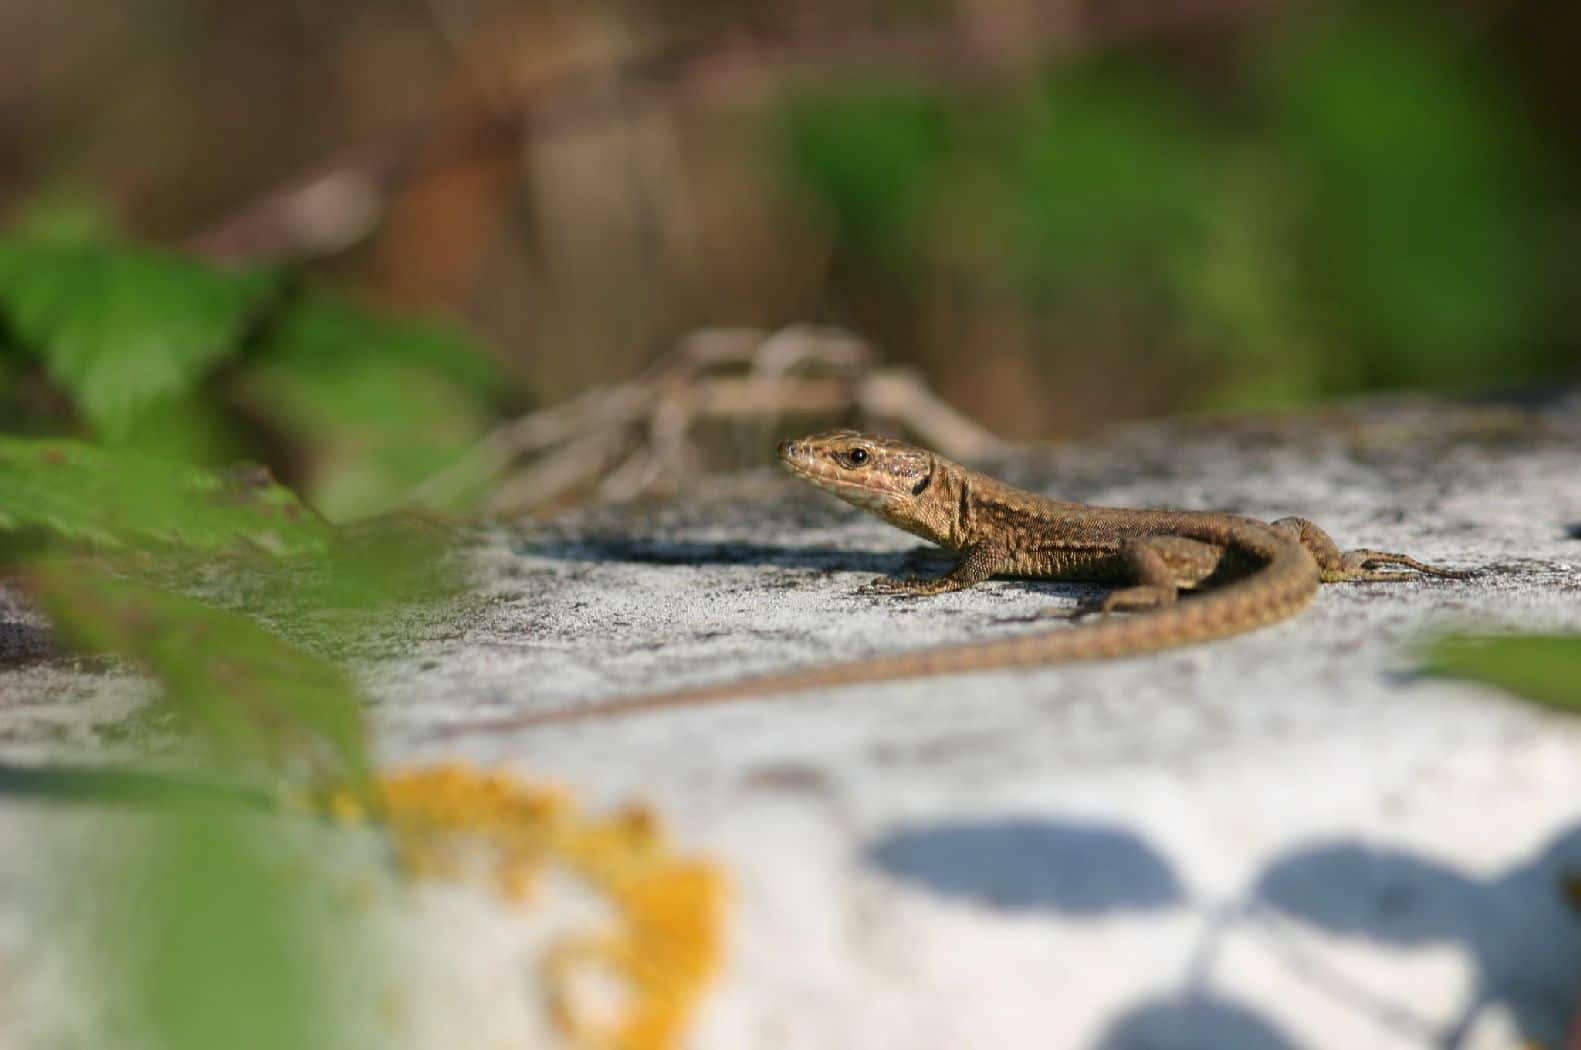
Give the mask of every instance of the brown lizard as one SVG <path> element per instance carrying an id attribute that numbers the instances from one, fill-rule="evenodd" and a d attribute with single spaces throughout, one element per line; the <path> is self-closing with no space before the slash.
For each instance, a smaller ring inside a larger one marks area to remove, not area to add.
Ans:
<path id="1" fill-rule="evenodd" d="M 1407 579 L 1414 573 L 1457 579 L 1471 574 L 1423 564 L 1407 555 L 1363 549 L 1342 552 L 1325 532 L 1307 519 L 1292 516 L 1270 523 L 1226 513 L 1104 507 L 1060 501 L 1008 485 L 916 446 L 852 430 L 835 430 L 780 444 L 779 459 L 792 473 L 900 528 L 960 554 L 954 569 L 939 578 L 875 579 L 863 591 L 920 596 L 961 590 L 998 575 L 1129 583 L 1109 592 L 1096 607 L 1105 619 L 1090 625 L 773 673 L 716 685 L 625 698 L 567 710 L 531 713 L 454 727 L 459 732 L 520 727 L 844 685 L 1130 655 L 1238 634 L 1291 617 L 1312 599 L 1323 582 Z M 1208 585 L 1202 596 L 1177 605 L 1178 593 Z M 1112 612 L 1152 610 L 1139 617 L 1109 618 Z"/>

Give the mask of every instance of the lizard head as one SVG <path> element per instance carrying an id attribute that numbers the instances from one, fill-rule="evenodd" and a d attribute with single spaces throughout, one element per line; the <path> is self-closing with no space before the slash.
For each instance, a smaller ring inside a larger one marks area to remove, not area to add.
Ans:
<path id="1" fill-rule="evenodd" d="M 845 429 L 824 432 L 781 443 L 778 448 L 779 459 L 792 473 L 854 505 L 888 518 L 921 498 L 934 477 L 935 457 L 928 451 L 897 440 Z"/>

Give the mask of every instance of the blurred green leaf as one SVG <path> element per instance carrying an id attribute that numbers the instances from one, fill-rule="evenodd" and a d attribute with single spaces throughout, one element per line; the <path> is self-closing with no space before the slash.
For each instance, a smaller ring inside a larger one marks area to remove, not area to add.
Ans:
<path id="1" fill-rule="evenodd" d="M 339 1050 L 349 1045 L 355 1003 L 346 1001 L 345 967 L 378 965 L 346 915 L 329 904 L 334 874 L 307 854 L 300 830 L 286 827 L 284 821 L 247 817 L 226 809 L 182 805 L 141 817 L 135 835 L 111 833 L 111 846 L 89 862 L 75 889 L 96 904 L 79 912 L 87 926 L 78 932 L 93 951 L 86 961 L 98 992 L 112 1003 L 109 1035 L 119 1045 L 162 1050 Z"/>
<path id="2" fill-rule="evenodd" d="M 208 390 L 200 388 L 160 400 L 156 410 L 139 415 L 124 436 L 124 446 L 155 457 L 223 470 L 235 463 L 255 457 L 258 450 L 250 438 L 246 425 Z"/>
<path id="3" fill-rule="evenodd" d="M 56 562 L 35 566 L 27 572 L 27 585 L 65 642 L 82 651 L 125 658 L 144 669 L 164 686 L 161 702 L 226 758 L 258 761 L 281 773 L 303 768 L 331 782 L 363 779 L 368 766 L 361 696 L 349 676 L 336 665 L 291 646 L 247 618 L 79 565 Z"/>
<path id="4" fill-rule="evenodd" d="M 1540 365 L 1539 314 L 1548 273 L 1529 157 L 1519 114 L 1495 90 L 1491 77 L 1451 35 L 1373 15 L 1300 21 L 1265 56 L 1265 75 L 1281 142 L 1301 170 L 1309 197 L 1307 232 L 1316 291 L 1327 301 L 1330 326 L 1350 334 L 1363 348 L 1353 385 L 1517 383 Z"/>
<path id="5" fill-rule="evenodd" d="M 36 532 L 105 549 L 156 546 L 211 551 L 245 548 L 276 554 L 312 553 L 327 550 L 331 529 L 259 468 L 220 475 L 184 464 L 165 461 L 124 449 L 104 449 L 74 441 L 21 439 L 0 435 L 0 531 Z"/>
<path id="6" fill-rule="evenodd" d="M 1528 636 L 1454 637 L 1439 642 L 1428 653 L 1425 669 L 1430 673 L 1468 679 L 1492 685 L 1547 706 L 1581 712 L 1581 635 Z"/>
<path id="7" fill-rule="evenodd" d="M 256 350 L 256 358 L 237 379 L 237 396 L 252 411 L 313 451 L 315 459 L 310 488 L 311 500 L 333 521 L 373 516 L 402 506 L 413 487 L 449 465 L 483 437 L 491 421 L 486 407 L 504 384 L 492 363 L 464 337 L 432 326 L 377 316 L 331 298 L 314 296 L 297 303 L 265 335 Z"/>
<path id="8" fill-rule="evenodd" d="M 455 558 L 456 536 L 451 528 L 411 515 L 388 515 L 340 527 L 326 556 L 286 563 L 273 562 L 244 566 L 218 592 L 227 605 L 242 594 L 245 608 L 283 626 L 294 639 L 342 659 L 355 655 L 388 654 L 392 627 L 409 615 L 425 616 L 434 604 L 456 599 L 463 589 L 463 559 Z"/>
<path id="9" fill-rule="evenodd" d="M 263 787 L 255 782 L 206 772 L 170 771 L 135 766 L 98 764 L 67 766 L 54 763 L 46 765 L 0 765 L 0 793 L 9 799 L 34 798 L 55 802 L 122 803 L 134 806 L 196 803 L 253 809 L 278 807 L 281 800 L 277 789 Z"/>
<path id="10" fill-rule="evenodd" d="M 949 117 L 937 95 L 923 89 L 852 84 L 843 89 L 804 94 L 794 99 L 784 113 L 787 148 L 800 177 L 832 211 L 842 230 L 856 242 L 872 248 L 890 239 L 923 201 L 950 144 Z"/>
<path id="11" fill-rule="evenodd" d="M 397 603 L 437 600 L 455 593 L 461 585 L 447 559 L 455 540 L 448 529 L 413 516 L 391 515 L 349 525 L 338 532 L 328 557 L 321 560 L 321 571 L 310 580 L 294 584 L 295 600 L 325 610 L 372 612 Z"/>
<path id="12" fill-rule="evenodd" d="M 237 352 L 249 323 L 277 286 L 276 275 L 263 272 L 234 273 L 215 270 L 193 261 L 147 249 L 62 238 L 9 238 L 0 240 L 0 320 L 23 345 L 41 358 L 52 378 L 74 397 L 80 413 L 104 439 L 122 441 L 137 421 L 164 401 L 190 391 L 216 363 Z"/>

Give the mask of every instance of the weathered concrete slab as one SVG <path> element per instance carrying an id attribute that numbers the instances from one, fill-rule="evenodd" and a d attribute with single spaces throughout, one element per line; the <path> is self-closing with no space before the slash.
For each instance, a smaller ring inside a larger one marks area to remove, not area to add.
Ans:
<path id="1" fill-rule="evenodd" d="M 1477 580 L 1330 586 L 1297 621 L 1211 646 L 1111 662 L 870 686 L 530 730 L 440 738 L 434 727 L 802 664 L 1063 626 L 1031 615 L 1094 593 L 1077 585 L 1002 580 L 962 593 L 912 601 L 854 595 L 860 582 L 912 560 L 917 541 L 774 473 L 662 507 L 603 511 L 489 532 L 477 553 L 475 593 L 454 611 L 405 625 L 398 656 L 365 663 L 384 758 L 399 763 L 461 757 L 562 780 L 594 807 L 640 796 L 657 804 L 687 846 L 721 859 L 737 883 L 730 966 L 697 1033 L 697 1047 L 1502 1047 L 1560 1040 L 1581 983 L 1581 926 L 1563 881 L 1581 870 L 1581 723 L 1470 685 L 1419 677 L 1415 652 L 1426 639 L 1462 627 L 1581 631 L 1581 400 L 1533 409 L 1382 405 L 1294 422 L 1156 425 L 1118 431 L 1099 441 L 1018 455 L 999 474 L 1066 499 L 1312 516 L 1343 544 L 1403 550 L 1433 562 L 1482 570 Z M 102 677 L 87 691 L 69 669 L 0 671 L 0 731 L 29 753 L 75 747 L 34 740 L 38 725 L 101 717 L 122 699 Z"/>

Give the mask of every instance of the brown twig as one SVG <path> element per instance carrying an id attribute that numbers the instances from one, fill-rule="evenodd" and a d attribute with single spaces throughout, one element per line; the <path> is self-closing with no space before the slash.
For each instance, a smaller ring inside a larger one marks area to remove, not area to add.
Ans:
<path id="1" fill-rule="evenodd" d="M 876 367 L 870 346 L 844 330 L 799 325 L 771 333 L 741 329 L 705 330 L 692 335 L 635 381 L 591 390 L 565 403 L 498 426 L 462 461 L 413 490 L 408 503 L 442 503 L 467 489 L 493 483 L 487 509 L 496 515 L 515 515 L 559 507 L 579 493 L 614 502 L 678 488 L 705 463 L 695 430 L 702 424 L 754 424 L 767 431 L 788 417 L 873 421 L 915 434 L 949 456 L 971 459 L 992 451 L 1000 444 L 994 436 L 937 398 L 913 372 Z"/>

